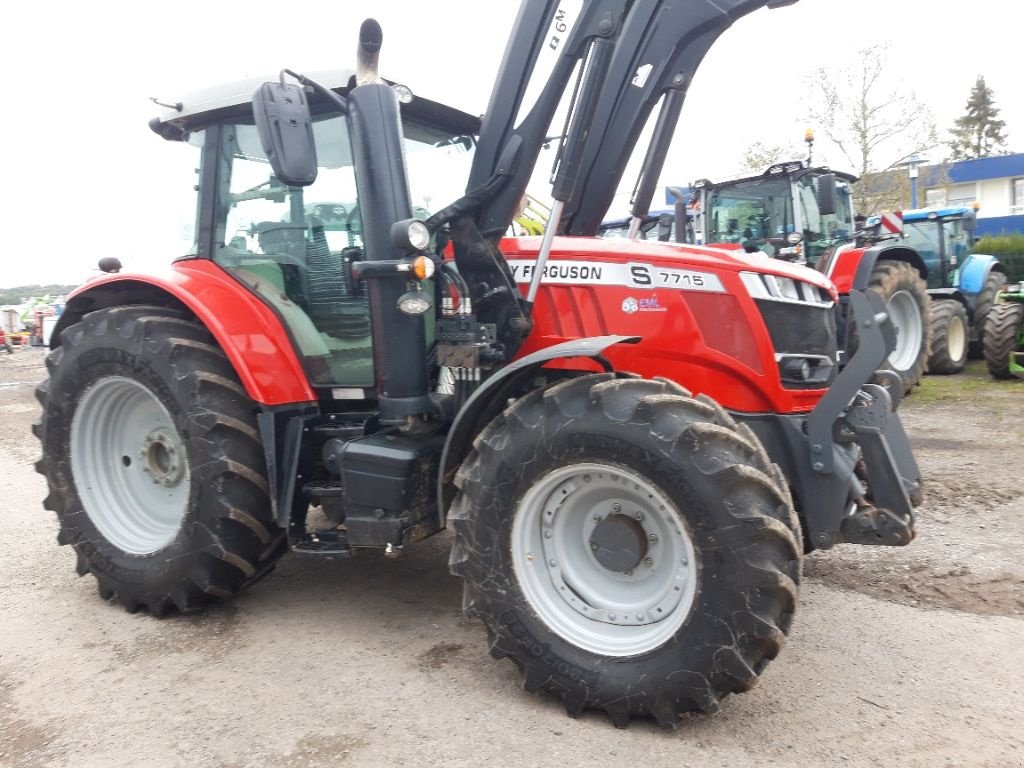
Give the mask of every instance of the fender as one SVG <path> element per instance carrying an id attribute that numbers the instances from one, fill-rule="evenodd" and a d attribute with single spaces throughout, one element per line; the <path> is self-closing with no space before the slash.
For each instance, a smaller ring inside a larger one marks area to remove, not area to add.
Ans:
<path id="1" fill-rule="evenodd" d="M 502 410 L 507 396 L 520 390 L 544 364 L 559 359 L 584 357 L 593 359 L 606 370 L 611 370 L 611 365 L 601 357 L 605 349 L 619 343 L 637 343 L 641 337 L 611 335 L 577 339 L 554 345 L 529 354 L 502 368 L 489 378 L 472 394 L 456 417 L 448 433 L 442 453 L 438 481 L 438 511 L 440 528 L 445 527 L 445 513 L 450 494 L 446 494 L 454 477 L 454 471 L 465 457 L 476 436 L 487 423 Z"/>
<path id="2" fill-rule="evenodd" d="M 273 310 L 213 262 L 202 258 L 177 262 L 159 274 L 117 273 L 96 278 L 72 293 L 54 331 L 51 347 L 60 347 L 60 334 L 90 311 L 116 306 L 148 304 L 181 309 L 191 312 L 211 333 L 233 366 L 248 394 L 256 403 L 267 406 L 317 401 L 317 397 L 308 380 L 287 333 Z"/>
<path id="3" fill-rule="evenodd" d="M 958 289 L 968 296 L 973 309 L 974 300 L 984 287 L 986 279 L 992 271 L 1003 272 L 1004 268 L 994 255 L 972 254 L 960 264 L 958 279 Z"/>
<path id="4" fill-rule="evenodd" d="M 851 289 L 864 290 L 868 288 L 872 271 L 879 260 L 902 261 L 911 264 L 921 275 L 927 281 L 927 268 L 921 256 L 912 248 L 894 243 L 874 246 L 866 249 L 854 249 L 841 252 L 831 266 L 828 275 L 833 281 L 841 294 L 849 293 Z"/>

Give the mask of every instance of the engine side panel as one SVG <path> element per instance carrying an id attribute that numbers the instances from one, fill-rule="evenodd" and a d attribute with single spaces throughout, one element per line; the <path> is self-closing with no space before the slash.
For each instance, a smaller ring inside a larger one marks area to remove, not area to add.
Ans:
<path id="1" fill-rule="evenodd" d="M 780 382 L 772 339 L 757 306 L 740 279 L 740 271 L 755 269 L 750 262 L 732 263 L 700 253 L 691 261 L 675 246 L 658 246 L 669 258 L 657 261 L 632 242 L 628 253 L 594 252 L 585 239 L 564 239 L 547 264 L 533 313 L 535 328 L 520 351 L 521 355 L 576 338 L 611 334 L 642 337 L 639 344 L 611 346 L 604 354 L 616 369 L 635 372 L 646 377 L 661 376 L 672 379 L 697 394 L 706 393 L 732 411 L 794 413 L 810 411 L 820 399 L 824 389 L 787 389 Z M 536 254 L 531 240 L 506 240 L 501 244 L 515 279 L 524 293 L 534 272 Z M 803 270 L 800 276 L 807 280 L 811 270 Z M 579 244 L 575 252 L 570 244 L 574 240 Z"/>

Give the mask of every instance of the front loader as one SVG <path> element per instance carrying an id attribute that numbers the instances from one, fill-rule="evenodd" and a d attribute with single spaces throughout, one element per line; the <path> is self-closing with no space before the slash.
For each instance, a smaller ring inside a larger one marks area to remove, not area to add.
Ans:
<path id="1" fill-rule="evenodd" d="M 308 76 L 285 70 L 277 80 L 212 90 L 177 102 L 150 127 L 198 162 L 195 248 L 158 275 L 114 271 L 73 293 L 54 333 L 37 434 L 60 542 L 74 547 L 79 574 L 93 573 L 103 598 L 155 614 L 199 609 L 257 582 L 289 550 L 323 558 L 375 552 L 392 556 L 449 526 L 454 533 L 450 569 L 465 582 L 464 609 L 488 624 L 491 654 L 516 662 L 526 688 L 559 695 L 569 714 L 603 709 L 617 726 L 643 715 L 673 726 L 684 711 L 713 712 L 725 695 L 750 688 L 784 643 L 795 612 L 803 551 L 843 543 L 903 545 L 910 541 L 921 478 L 887 388 L 871 382 L 895 338 L 881 303 L 854 289 L 849 316 L 861 330 L 859 351 L 837 371 L 835 288 L 822 275 L 798 266 L 694 247 L 603 241 L 594 236 L 646 118 L 661 100 L 663 124 L 672 123 L 703 54 L 735 19 L 775 1 L 593 1 L 575 5 L 525 0 L 513 29 L 483 122 L 381 79 L 376 67 L 383 36 L 375 21 L 362 24 L 357 71 Z M 517 213 L 562 95 L 575 93 L 558 147 L 551 211 L 541 238 L 502 238 Z M 469 182 L 438 209 L 453 176 Z"/>

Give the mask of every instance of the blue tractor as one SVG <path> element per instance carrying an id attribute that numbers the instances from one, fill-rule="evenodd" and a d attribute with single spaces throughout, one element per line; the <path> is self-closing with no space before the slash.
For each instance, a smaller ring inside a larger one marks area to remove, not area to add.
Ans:
<path id="1" fill-rule="evenodd" d="M 928 291 L 931 297 L 932 346 L 928 361 L 928 372 L 950 374 L 962 370 L 969 357 L 982 357 L 984 320 L 1006 280 L 1005 268 L 994 256 L 972 253 L 976 220 L 975 210 L 968 207 L 946 207 L 903 211 L 904 243 L 918 252 L 924 261 Z"/>

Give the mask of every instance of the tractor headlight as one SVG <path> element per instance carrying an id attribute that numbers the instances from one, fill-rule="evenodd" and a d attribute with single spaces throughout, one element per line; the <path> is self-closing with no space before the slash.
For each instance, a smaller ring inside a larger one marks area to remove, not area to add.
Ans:
<path id="1" fill-rule="evenodd" d="M 400 311 L 408 315 L 422 315 L 432 307 L 432 303 L 429 296 L 426 292 L 417 289 L 409 291 L 404 294 L 398 299 L 397 306 Z"/>
<path id="2" fill-rule="evenodd" d="M 406 219 L 393 224 L 391 230 L 391 239 L 394 246 L 406 251 L 421 251 L 428 247 L 430 242 L 430 232 L 423 221 L 416 219 Z"/>
<path id="3" fill-rule="evenodd" d="M 392 88 L 401 104 L 408 104 L 412 102 L 414 97 L 410 88 L 407 85 L 395 83 Z"/>
<path id="4" fill-rule="evenodd" d="M 797 301 L 801 300 L 801 296 L 796 281 L 791 278 L 771 275 L 766 275 L 767 280 L 774 283 L 777 287 L 776 295 L 786 299 Z"/>
<path id="5" fill-rule="evenodd" d="M 834 363 L 827 355 L 775 354 L 781 378 L 785 384 L 808 385 L 826 387 L 831 379 L 833 374 Z"/>

